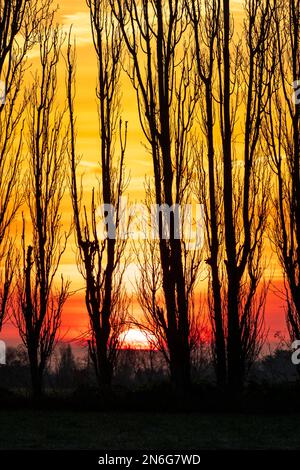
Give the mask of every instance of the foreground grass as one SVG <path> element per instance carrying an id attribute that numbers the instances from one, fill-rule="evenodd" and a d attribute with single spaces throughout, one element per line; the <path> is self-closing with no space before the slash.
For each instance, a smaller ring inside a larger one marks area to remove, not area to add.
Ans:
<path id="1" fill-rule="evenodd" d="M 0 449 L 120 449 L 124 450 L 153 449 L 161 450 L 166 449 L 275 449 L 300 449 L 300 415 L 276 415 L 204 414 L 123 413 L 81 412 L 59 412 L 24 410 L 14 411 L 0 411 Z"/>

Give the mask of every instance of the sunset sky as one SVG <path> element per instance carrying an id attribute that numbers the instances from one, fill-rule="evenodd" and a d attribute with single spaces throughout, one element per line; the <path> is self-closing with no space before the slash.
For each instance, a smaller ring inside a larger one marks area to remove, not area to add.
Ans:
<path id="1" fill-rule="evenodd" d="M 77 151 L 81 158 L 80 168 L 84 176 L 83 187 L 87 199 L 92 187 L 96 184 L 100 169 L 98 162 L 99 158 L 99 139 L 97 110 L 95 93 L 97 68 L 90 27 L 90 22 L 88 9 L 84 0 L 59 0 L 58 20 L 67 33 L 71 25 L 76 39 L 77 65 L 76 99 L 77 129 Z M 122 78 L 122 121 L 128 121 L 128 142 L 126 154 L 126 169 L 131 178 L 127 193 L 130 203 L 143 202 L 145 175 L 152 175 L 152 162 L 143 145 L 144 138 L 139 124 L 136 103 L 136 95 L 125 73 Z M 68 301 L 63 314 L 61 335 L 67 341 L 75 338 L 86 330 L 88 323 L 84 301 L 83 282 L 76 265 L 74 243 L 73 238 L 63 258 L 60 270 L 66 278 L 71 280 L 71 291 L 76 292 Z M 269 339 L 272 340 L 276 331 L 280 330 L 285 333 L 285 324 L 283 303 L 274 292 L 280 285 L 280 271 L 274 254 L 270 260 L 266 274 L 267 279 L 272 272 L 273 284 L 270 288 L 267 304 L 266 321 L 266 326 L 269 330 Z M 9 322 L 4 325 L 1 335 L 1 339 L 7 340 L 8 344 L 15 344 L 20 342 L 14 327 Z M 65 65 L 62 59 L 60 69 L 59 86 L 57 92 L 58 99 L 64 104 L 65 94 Z M 69 195 L 66 194 L 63 207 L 63 216 L 66 227 L 71 223 L 72 212 Z M 127 288 L 134 295 L 133 283 L 137 272 L 134 260 L 128 270 L 126 281 Z M 235 15 L 235 20 L 238 24 L 241 19 L 241 2 L 231 2 Z M 140 309 L 137 302 L 133 296 L 132 310 L 135 315 L 141 315 Z M 33 53 L 31 58 L 33 70 L 37 62 Z M 132 335 L 132 340 L 138 342 L 144 338 Z M 204 281 L 200 289 L 207 289 Z M 17 222 L 21 221 L 20 213 Z M 267 250 L 271 257 L 271 250 Z"/>

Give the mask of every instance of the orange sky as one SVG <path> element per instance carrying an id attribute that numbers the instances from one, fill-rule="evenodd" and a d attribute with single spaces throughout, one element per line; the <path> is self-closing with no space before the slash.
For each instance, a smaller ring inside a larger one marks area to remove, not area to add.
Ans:
<path id="1" fill-rule="evenodd" d="M 58 19 L 67 33 L 73 24 L 73 32 L 76 38 L 77 56 L 76 110 L 77 118 L 77 153 L 82 156 L 80 167 L 84 175 L 83 189 L 87 198 L 99 174 L 98 157 L 99 139 L 97 113 L 95 93 L 96 83 L 96 61 L 91 36 L 89 14 L 85 0 L 59 0 L 59 8 Z M 143 201 L 144 185 L 145 176 L 152 174 L 152 163 L 143 146 L 143 137 L 138 120 L 136 105 L 136 96 L 128 79 L 124 74 L 122 86 L 122 117 L 123 121 L 128 121 L 128 142 L 126 156 L 126 166 L 130 176 L 130 184 L 127 192 L 132 203 Z M 71 339 L 84 332 L 87 326 L 87 314 L 84 304 L 83 291 L 81 290 L 69 299 L 64 311 L 62 334 L 66 340 Z M 284 315 L 282 301 L 270 290 L 267 305 L 266 326 L 271 329 L 269 335 L 270 341 L 277 330 L 285 331 Z M 69 246 L 63 257 L 60 271 L 72 281 L 71 290 L 76 291 L 83 288 L 82 278 L 76 267 L 73 242 Z M 9 322 L 4 325 L 1 338 L 7 340 L 9 344 L 19 342 L 16 331 Z M 58 99 L 63 103 L 65 94 L 65 74 L 63 60 L 60 69 L 59 88 L 57 92 Z M 63 207 L 63 215 L 66 226 L 71 222 L 71 204 L 67 193 Z M 276 285 L 280 284 L 280 273 L 275 260 L 270 261 L 269 272 L 273 272 Z M 127 277 L 127 286 L 131 291 L 136 271 L 135 265 L 131 264 Z M 236 23 L 240 21 L 241 1 L 232 2 Z M 138 304 L 134 299 L 132 306 L 133 313 L 140 315 L 140 310 Z M 31 58 L 34 67 L 35 59 L 33 54 Z"/>

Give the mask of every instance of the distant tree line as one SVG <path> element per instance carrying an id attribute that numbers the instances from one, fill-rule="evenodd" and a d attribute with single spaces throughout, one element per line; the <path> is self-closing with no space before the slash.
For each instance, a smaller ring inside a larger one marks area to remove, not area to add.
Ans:
<path id="1" fill-rule="evenodd" d="M 66 343 L 59 343 L 55 349 L 49 362 L 44 372 L 44 388 L 51 397 L 72 397 L 81 400 L 86 396 L 91 398 L 99 396 L 98 380 L 93 363 L 90 357 L 88 348 L 82 349 L 79 354 L 75 355 L 73 347 Z M 163 394 L 168 392 L 169 377 L 168 365 L 160 351 L 139 350 L 134 349 L 123 349 L 120 353 L 117 365 L 114 371 L 112 383 L 115 397 L 117 397 L 132 393 L 138 393 L 157 391 Z M 284 386 L 297 382 L 299 376 L 296 368 L 291 362 L 290 350 L 279 343 L 277 348 L 265 355 L 254 363 L 247 378 L 247 386 L 264 387 Z M 26 347 L 20 346 L 7 348 L 7 366 L 0 366 L 0 374 L 1 382 L 0 397 L 28 397 L 31 389 L 30 366 Z M 213 360 L 207 347 L 205 354 L 201 353 L 201 357 L 192 354 L 191 375 L 194 386 L 204 390 L 214 387 L 215 377 Z"/>

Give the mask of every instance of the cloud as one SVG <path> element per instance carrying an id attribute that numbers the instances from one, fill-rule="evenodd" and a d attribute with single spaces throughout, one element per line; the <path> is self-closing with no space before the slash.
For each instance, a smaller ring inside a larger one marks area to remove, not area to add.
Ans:
<path id="1" fill-rule="evenodd" d="M 80 160 L 79 165 L 86 168 L 92 168 L 99 169 L 100 167 L 99 163 L 97 162 L 93 162 L 85 160 Z"/>
<path id="2" fill-rule="evenodd" d="M 90 23 L 90 17 L 88 12 L 75 12 L 77 13 L 62 15 L 63 25 L 63 30 L 68 34 L 70 28 L 72 25 L 72 33 L 76 40 L 76 44 L 79 46 L 88 44 L 92 44 L 92 39 Z"/>

